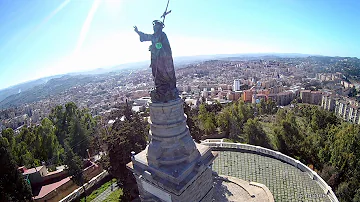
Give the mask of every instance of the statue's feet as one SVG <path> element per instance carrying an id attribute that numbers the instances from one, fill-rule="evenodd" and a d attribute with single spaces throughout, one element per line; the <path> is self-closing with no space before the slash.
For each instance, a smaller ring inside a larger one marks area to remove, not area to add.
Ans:
<path id="1" fill-rule="evenodd" d="M 158 103 L 162 102 L 165 103 L 170 101 L 175 100 L 179 98 L 179 92 L 177 88 L 173 88 L 175 89 L 169 90 L 164 93 L 161 92 L 156 89 L 152 89 L 150 93 L 151 101 L 154 103 Z"/>

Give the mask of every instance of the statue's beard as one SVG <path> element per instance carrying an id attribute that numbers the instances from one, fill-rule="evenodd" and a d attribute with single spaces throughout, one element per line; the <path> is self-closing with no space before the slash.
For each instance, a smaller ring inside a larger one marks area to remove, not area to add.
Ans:
<path id="1" fill-rule="evenodd" d="M 159 28 L 159 29 L 154 28 L 154 34 L 155 34 L 159 33 L 163 30 Z"/>

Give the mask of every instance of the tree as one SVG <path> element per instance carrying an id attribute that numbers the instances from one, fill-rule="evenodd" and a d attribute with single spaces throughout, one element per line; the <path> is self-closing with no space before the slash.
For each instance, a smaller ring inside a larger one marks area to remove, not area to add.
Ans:
<path id="1" fill-rule="evenodd" d="M 346 171 L 348 169 L 353 168 L 356 164 L 357 158 L 355 157 L 359 157 L 360 152 L 360 143 L 359 145 L 360 137 L 360 133 L 359 128 L 352 124 L 346 123 L 344 123 L 341 130 L 335 135 L 335 138 L 332 149 L 332 153 L 330 161 L 337 167 L 342 171 Z"/>
<path id="2" fill-rule="evenodd" d="M 63 108 L 60 104 L 59 106 L 57 106 L 53 109 L 52 110 L 50 116 L 49 114 L 49 118 L 55 126 L 55 134 L 57 137 L 59 142 L 63 147 L 65 144 L 65 140 L 67 132 L 68 125 Z"/>
<path id="3" fill-rule="evenodd" d="M 344 202 L 348 201 L 352 201 L 352 199 L 351 194 L 352 196 L 351 186 L 349 182 L 342 182 L 339 186 L 337 190 L 336 189 L 336 194 L 338 197 L 339 201 Z"/>
<path id="4" fill-rule="evenodd" d="M 31 189 L 23 177 L 21 173 L 17 170 L 17 166 L 14 160 L 9 147 L 9 143 L 6 138 L 0 137 L 0 174 L 1 172 L 0 179 L 0 201 L 30 201 L 32 196 Z"/>
<path id="5" fill-rule="evenodd" d="M 15 151 L 16 147 L 16 143 L 13 129 L 9 128 L 5 129 L 4 129 L 1 134 L 2 134 L 2 137 L 6 138 L 9 144 L 9 147 L 11 152 L 13 156 L 16 155 Z"/>
<path id="6" fill-rule="evenodd" d="M 47 163 L 58 165 L 57 164 L 61 163 L 61 158 L 64 152 L 64 150 L 61 146 L 55 134 L 56 129 L 52 122 L 47 118 L 44 118 L 39 126 L 35 128 L 35 133 L 38 138 L 38 144 L 41 146 L 37 146 L 39 151 L 37 152 L 39 156 L 42 161 L 46 161 L 50 160 L 52 161 Z"/>
<path id="7" fill-rule="evenodd" d="M 71 179 L 78 185 L 82 185 L 84 182 L 83 174 L 82 173 L 82 161 L 80 157 L 73 152 L 73 151 L 67 143 L 65 145 L 65 161 L 64 163 L 66 164 L 69 175 L 73 177 Z"/>
<path id="8" fill-rule="evenodd" d="M 201 104 L 199 107 L 198 120 L 199 124 L 199 128 L 205 132 L 205 135 L 210 135 L 214 133 L 216 129 L 216 125 L 215 114 L 212 112 L 208 112 L 208 111 L 205 104 Z"/>
<path id="9" fill-rule="evenodd" d="M 270 141 L 266 134 L 262 128 L 257 118 L 254 119 L 248 119 L 246 123 L 244 125 L 244 132 L 246 140 L 247 143 L 250 144 L 264 147 L 272 149 L 269 143 Z"/>
<path id="10" fill-rule="evenodd" d="M 210 135 L 215 133 L 216 128 L 215 121 L 215 117 L 213 113 L 208 113 L 206 117 L 205 122 L 203 124 L 204 129 L 205 133 L 205 135 Z"/>
<path id="11" fill-rule="evenodd" d="M 187 125 L 189 128 L 190 133 L 193 139 L 198 143 L 200 143 L 201 137 L 202 139 L 202 134 L 200 129 L 196 123 L 197 110 L 193 109 L 188 105 L 184 102 L 184 113 L 186 114 L 187 118 Z"/>
<path id="12" fill-rule="evenodd" d="M 299 131 L 299 128 L 296 122 L 295 117 L 291 112 L 286 115 L 286 119 L 277 124 L 277 126 L 274 130 L 275 134 L 277 147 L 279 151 L 287 155 L 294 157 L 301 157 L 302 151 L 301 152 L 302 145 L 304 138 L 302 132 Z"/>
<path id="13" fill-rule="evenodd" d="M 115 121 L 109 134 L 105 133 L 104 136 L 105 142 L 108 147 L 108 158 L 109 162 L 103 162 L 104 168 L 108 170 L 111 174 L 117 178 L 121 185 L 123 189 L 123 193 L 122 200 L 126 201 L 130 201 L 137 196 L 132 196 L 131 192 L 137 189 L 137 186 L 132 174 L 126 167 L 126 164 L 131 161 L 131 151 L 138 153 L 144 149 L 146 145 L 146 139 L 147 133 L 145 120 L 136 113 L 128 109 L 124 109 L 118 117 L 120 117 L 125 113 L 130 113 L 126 115 L 124 120 L 118 119 Z M 124 106 L 129 108 L 131 106 Z"/>
<path id="14" fill-rule="evenodd" d="M 86 150 L 88 149 L 93 136 L 96 130 L 95 129 L 97 124 L 95 119 L 91 115 L 87 109 L 79 109 L 74 102 L 70 102 L 65 104 L 65 108 L 58 106 L 53 109 L 49 117 L 55 126 L 55 133 L 59 140 L 60 144 L 64 147 L 67 141 L 72 149 L 73 149 L 76 154 L 82 157 L 88 156 Z"/>
<path id="15" fill-rule="evenodd" d="M 216 122 L 219 127 L 220 131 L 225 137 L 229 138 L 230 134 L 230 119 L 231 117 L 229 107 L 226 107 L 220 112 L 216 115 Z"/>

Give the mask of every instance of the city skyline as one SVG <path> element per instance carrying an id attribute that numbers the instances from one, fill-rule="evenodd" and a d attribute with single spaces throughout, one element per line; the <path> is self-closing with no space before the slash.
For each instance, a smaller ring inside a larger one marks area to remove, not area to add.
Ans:
<path id="1" fill-rule="evenodd" d="M 140 43 L 131 26 L 137 25 L 139 30 L 148 33 L 152 33 L 151 21 L 159 18 L 166 6 L 167 0 L 145 1 L 126 1 L 108 0 L 78 1 L 72 0 L 43 2 L 38 0 L 33 2 L 5 1 L 0 2 L 1 13 L 0 18 L 4 23 L 0 26 L 1 36 L 0 60 L 1 74 L 0 89 L 15 85 L 27 81 L 53 75 L 112 66 L 132 62 L 150 60 L 150 54 L 146 51 L 150 43 Z M 356 36 L 360 35 L 360 28 L 356 27 L 356 22 L 360 20 L 356 10 L 360 7 L 360 3 L 355 1 L 340 2 L 336 1 L 318 1 L 314 2 L 306 1 L 299 2 L 278 0 L 270 2 L 260 1 L 229 1 L 225 2 L 207 1 L 170 1 L 169 9 L 173 12 L 166 17 L 164 32 L 168 35 L 173 52 L 173 57 L 199 55 L 250 53 L 297 53 L 338 56 L 360 57 L 359 43 Z"/>

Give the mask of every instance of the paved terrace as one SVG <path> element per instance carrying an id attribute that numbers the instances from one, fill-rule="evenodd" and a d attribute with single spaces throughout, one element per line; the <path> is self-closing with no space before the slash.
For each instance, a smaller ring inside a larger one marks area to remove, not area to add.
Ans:
<path id="1" fill-rule="evenodd" d="M 232 148 L 224 148 L 225 144 L 222 148 L 218 147 L 213 147 L 213 150 L 219 152 L 218 156 L 215 160 L 212 167 L 214 171 L 221 175 L 233 176 L 243 180 L 261 183 L 268 187 L 274 197 L 275 201 L 291 202 L 308 201 L 306 202 L 319 201 L 323 202 L 338 201 L 330 190 L 328 195 L 320 185 L 319 181 L 320 181 L 319 177 L 312 178 L 308 171 L 306 172 L 291 164 L 276 158 L 256 152 L 236 149 Z"/>

